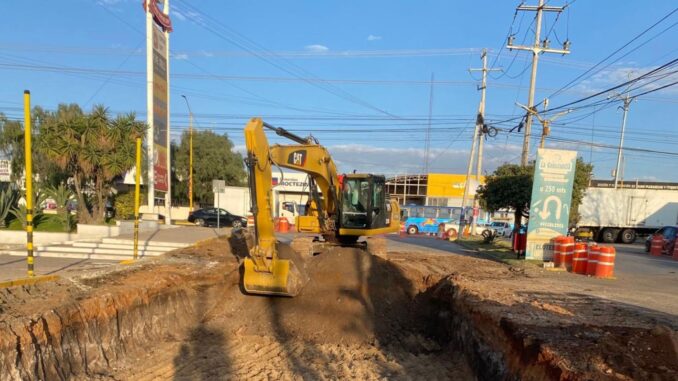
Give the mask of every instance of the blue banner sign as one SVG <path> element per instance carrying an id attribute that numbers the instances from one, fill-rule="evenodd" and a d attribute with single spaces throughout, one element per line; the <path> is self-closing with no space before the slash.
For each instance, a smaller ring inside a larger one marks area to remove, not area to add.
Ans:
<path id="1" fill-rule="evenodd" d="M 535 169 L 530 207 L 530 216 L 528 225 L 526 259 L 549 260 L 553 259 L 553 247 L 551 240 L 558 236 L 567 234 L 570 208 L 576 164 L 577 151 L 538 149 Z"/>

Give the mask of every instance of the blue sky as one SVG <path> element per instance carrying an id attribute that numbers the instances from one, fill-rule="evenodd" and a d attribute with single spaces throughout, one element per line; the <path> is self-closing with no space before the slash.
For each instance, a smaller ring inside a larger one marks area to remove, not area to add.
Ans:
<path id="1" fill-rule="evenodd" d="M 534 13 L 521 12 L 514 18 L 517 1 L 485 1 L 463 2 L 439 1 L 205 1 L 171 0 L 174 31 L 170 36 L 172 129 L 175 137 L 188 126 L 188 113 L 181 94 L 188 95 L 199 128 L 228 133 L 240 150 L 243 144 L 241 128 L 250 116 L 262 116 L 271 123 L 316 136 L 329 147 L 341 169 L 389 173 L 416 173 L 423 170 L 431 74 L 434 78 L 429 160 L 431 171 L 457 173 L 465 172 L 474 116 L 478 107 L 477 74 L 469 75 L 468 67 L 479 67 L 481 48 L 489 49 L 489 63 L 505 69 L 505 75 L 495 73 L 489 78 L 486 109 L 488 121 L 502 121 L 522 114 L 514 102 L 527 103 L 530 53 L 502 50 L 510 25 L 518 43 L 531 40 Z M 144 16 L 140 0 L 67 0 L 39 2 L 3 1 L 0 10 L 6 17 L 0 25 L 0 110 L 15 119 L 21 116 L 21 95 L 24 89 L 32 90 L 34 104 L 53 109 L 62 102 L 75 102 L 87 108 L 102 102 L 113 112 L 135 111 L 143 120 L 146 102 Z M 543 30 L 555 48 L 567 37 L 572 43 L 570 56 L 544 54 L 539 65 L 536 100 L 541 100 L 582 73 L 675 8 L 675 1 L 661 0 L 649 2 L 577 0 L 554 22 L 554 15 L 546 15 Z M 625 145 L 635 150 L 626 152 L 624 176 L 627 180 L 678 181 L 678 156 L 636 149 L 677 153 L 678 85 L 640 98 L 631 105 Z M 678 27 L 670 28 L 678 19 L 677 12 L 615 57 L 622 55 L 642 44 L 637 50 L 550 100 L 552 108 L 624 81 L 630 72 L 636 76 L 678 57 Z M 577 149 L 585 160 L 594 162 L 596 178 L 610 178 L 617 151 L 608 147 L 591 147 L 589 143 L 618 146 L 621 111 L 612 106 L 591 115 L 591 109 L 579 110 L 561 118 L 552 128 L 554 138 L 579 142 L 547 142 L 550 147 Z M 503 162 L 518 162 L 523 135 L 504 131 L 486 141 L 485 169 L 490 171 Z M 676 81 L 677 74 L 660 79 L 654 86 Z M 535 125 L 532 132 L 537 140 L 542 127 Z M 515 122 L 496 125 L 509 130 Z M 566 2 L 552 0 L 549 5 L 562 5 Z"/>

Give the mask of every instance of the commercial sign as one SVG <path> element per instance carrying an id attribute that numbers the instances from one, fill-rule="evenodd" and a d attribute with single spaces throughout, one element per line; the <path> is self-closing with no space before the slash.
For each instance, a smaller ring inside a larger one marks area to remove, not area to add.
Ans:
<path id="1" fill-rule="evenodd" d="M 155 190 L 168 192 L 168 165 L 167 161 L 168 139 L 168 101 L 167 42 L 167 38 L 165 33 L 157 25 L 153 25 L 152 39 L 153 49 L 153 97 L 153 142 L 154 146 L 153 155 L 154 183 Z"/>
<path id="2" fill-rule="evenodd" d="M 429 173 L 427 179 L 427 197 L 456 197 L 460 198 L 463 197 L 466 179 L 466 176 L 461 174 L 443 174 Z M 469 189 L 471 196 L 475 195 L 476 189 L 480 185 L 474 176 L 472 176 Z M 484 176 L 481 176 L 481 183 L 484 183 Z"/>
<path id="3" fill-rule="evenodd" d="M 669 190 L 674 191 L 678 190 L 678 183 L 664 182 L 631 181 L 627 182 L 620 181 L 617 185 L 618 188 L 627 189 L 638 189 L 661 190 Z M 591 180 L 590 187 L 595 188 L 614 188 L 614 180 Z"/>
<path id="4" fill-rule="evenodd" d="M 0 160 L 0 182 L 9 182 L 11 179 L 11 161 L 9 160 Z"/>
<path id="5" fill-rule="evenodd" d="M 309 192 L 309 188 L 308 175 L 303 173 L 295 172 L 286 172 L 279 176 L 272 176 L 272 185 L 275 191 L 282 192 Z"/>
<path id="6" fill-rule="evenodd" d="M 566 235 L 568 227 L 569 215 L 576 164 L 576 151 L 544 149 L 538 149 L 530 207 L 530 217 L 528 225 L 526 259 L 549 260 L 553 257 L 553 250 L 552 239 L 560 235 Z"/>

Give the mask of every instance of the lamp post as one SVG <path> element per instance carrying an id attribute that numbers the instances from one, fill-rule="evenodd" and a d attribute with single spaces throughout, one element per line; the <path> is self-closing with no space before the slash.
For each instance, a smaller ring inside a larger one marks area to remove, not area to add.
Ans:
<path id="1" fill-rule="evenodd" d="M 189 112 L 189 181 L 188 191 L 189 205 L 189 210 L 193 211 L 193 140 L 193 114 L 190 105 L 186 96 L 185 95 L 181 95 L 186 102 Z"/>

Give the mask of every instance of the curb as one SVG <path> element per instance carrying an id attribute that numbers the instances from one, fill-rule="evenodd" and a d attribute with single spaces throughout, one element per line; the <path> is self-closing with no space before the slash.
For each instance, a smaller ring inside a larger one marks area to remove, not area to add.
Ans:
<path id="1" fill-rule="evenodd" d="M 22 278 L 1 282 L 0 283 L 0 288 L 5 288 L 17 286 L 32 285 L 39 283 L 42 283 L 51 281 L 55 281 L 61 278 L 57 275 L 45 275 L 43 276 L 38 276 L 27 278 Z"/>

